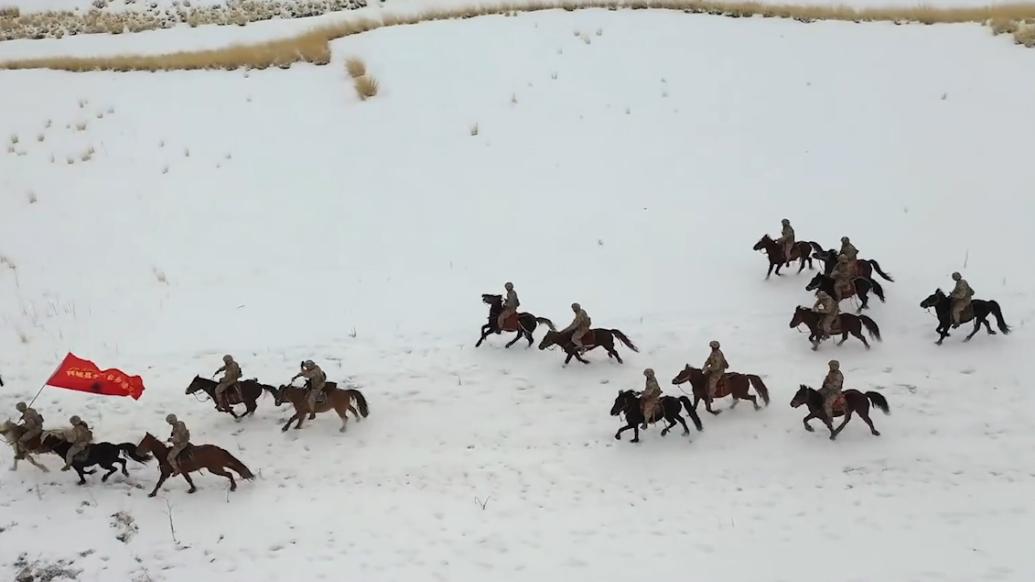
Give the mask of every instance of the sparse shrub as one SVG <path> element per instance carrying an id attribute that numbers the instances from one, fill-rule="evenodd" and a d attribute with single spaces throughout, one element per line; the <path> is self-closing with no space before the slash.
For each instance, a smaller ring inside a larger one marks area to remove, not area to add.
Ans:
<path id="1" fill-rule="evenodd" d="M 357 78 L 366 75 L 366 68 L 365 64 L 361 59 L 353 57 L 346 60 L 346 70 L 351 78 Z"/>
<path id="2" fill-rule="evenodd" d="M 75 125 L 75 129 L 78 131 L 85 131 L 88 125 L 86 121 L 81 121 L 83 122 L 80 122 Z"/>
<path id="3" fill-rule="evenodd" d="M 11 134 L 9 140 L 11 145 L 17 145 L 19 142 L 19 136 L 16 134 Z"/>
<path id="4" fill-rule="evenodd" d="M 36 194 L 33 190 L 29 190 L 27 193 L 27 199 L 29 204 L 33 204 L 37 203 L 38 199 L 37 195 Z"/>
<path id="5" fill-rule="evenodd" d="M 470 128 L 470 134 L 471 136 L 475 136 L 479 135 L 479 125 L 480 124 L 476 123 Z"/>
<path id="6" fill-rule="evenodd" d="M 362 101 L 373 97 L 377 95 L 379 88 L 378 82 L 372 76 L 364 75 L 354 79 L 354 85 L 357 93 Z"/>
<path id="7" fill-rule="evenodd" d="M 37 136 L 37 141 L 42 143 L 45 139 L 45 134 L 41 133 L 40 132 Z"/>
<path id="8" fill-rule="evenodd" d="M 1005 19 L 994 19 L 989 22 L 989 25 L 994 35 L 1007 34 L 1013 34 L 1018 30 L 1019 25 L 1016 21 Z"/>
<path id="9" fill-rule="evenodd" d="M 1035 47 L 1035 25 L 1030 25 L 1019 29 L 1013 33 L 1015 43 L 1020 44 L 1028 48 Z"/>

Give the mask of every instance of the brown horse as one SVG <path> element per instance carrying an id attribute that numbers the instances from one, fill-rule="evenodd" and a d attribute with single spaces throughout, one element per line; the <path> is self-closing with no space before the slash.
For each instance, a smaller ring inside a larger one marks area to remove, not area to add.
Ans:
<path id="1" fill-rule="evenodd" d="M 826 417 L 826 413 L 823 406 L 824 398 L 818 391 L 801 384 L 799 389 L 791 401 L 791 406 L 797 408 L 804 404 L 808 407 L 809 413 L 803 420 L 804 428 L 811 433 L 814 429 L 809 425 L 809 420 L 813 418 L 820 418 L 830 431 L 830 440 L 834 440 L 850 420 L 853 412 L 858 414 L 867 423 L 873 436 L 880 436 L 869 416 L 869 408 L 871 403 L 886 414 L 890 414 L 888 402 L 882 394 L 870 390 L 864 394 L 860 390 L 850 389 L 844 390 L 839 398 L 834 402 L 833 411 L 834 417 L 844 415 L 844 419 L 837 429 L 833 428 L 832 419 Z"/>
<path id="2" fill-rule="evenodd" d="M 767 387 L 759 376 L 752 374 L 744 374 L 731 372 L 724 374 L 716 389 L 715 398 L 722 398 L 729 395 L 733 395 L 733 402 L 730 408 L 734 408 L 740 399 L 751 401 L 756 411 L 760 409 L 756 397 L 749 394 L 748 390 L 752 385 L 767 407 L 770 400 Z M 722 412 L 711 408 L 712 403 L 708 398 L 708 378 L 703 374 L 701 369 L 692 367 L 688 363 L 681 372 L 672 380 L 672 384 L 677 385 L 690 381 L 694 398 L 693 407 L 696 411 L 698 403 L 704 399 L 706 411 L 716 415 Z"/>
<path id="3" fill-rule="evenodd" d="M 347 412 L 351 410 L 358 419 L 369 415 L 368 404 L 364 396 L 359 390 L 337 388 L 329 381 L 325 387 L 323 400 L 318 400 L 316 406 L 316 413 L 322 413 L 334 409 L 343 422 L 339 432 L 346 432 Z M 276 406 L 280 406 L 285 402 L 289 402 L 295 407 L 295 413 L 281 429 L 286 432 L 293 421 L 297 419 L 296 430 L 300 429 L 303 421 L 309 413 L 308 399 L 308 389 L 289 386 L 282 386 L 274 392 Z M 354 399 L 359 407 L 359 413 L 351 404 Z"/>
<path id="4" fill-rule="evenodd" d="M 27 432 L 25 428 L 9 420 L 5 420 L 0 426 L 0 433 L 15 452 L 13 465 L 11 470 L 17 470 L 19 460 L 24 459 L 31 464 L 44 472 L 49 472 L 49 469 L 36 461 L 30 452 L 41 453 L 50 452 L 47 450 L 41 450 L 41 441 L 40 437 L 33 438 L 27 443 L 26 450 L 19 456 L 18 440 Z"/>
<path id="5" fill-rule="evenodd" d="M 608 353 L 609 358 L 615 358 L 620 363 L 624 363 L 615 349 L 614 341 L 616 337 L 630 349 L 635 352 L 640 351 L 624 333 L 617 329 L 592 329 L 583 336 L 583 346 L 586 352 L 598 347 L 603 347 Z M 540 351 L 554 345 L 559 345 L 567 354 L 564 364 L 568 364 L 573 357 L 586 365 L 590 362 L 581 357 L 578 349 L 572 340 L 573 331 L 547 331 L 539 346 Z"/>
<path id="6" fill-rule="evenodd" d="M 804 269 L 807 261 L 809 269 L 813 269 L 813 265 L 811 253 L 813 243 L 802 241 L 795 242 L 792 248 L 790 257 L 785 257 L 784 246 L 766 234 L 752 247 L 755 251 L 765 250 L 770 263 L 766 277 L 768 280 L 775 270 L 775 275 L 782 276 L 779 269 L 790 265 L 791 261 L 799 260 L 799 273 Z"/>
<path id="7" fill-rule="evenodd" d="M 876 322 L 867 316 L 841 313 L 833 326 L 832 335 L 842 334 L 842 340 L 836 344 L 841 345 L 847 340 L 849 333 L 863 342 L 867 350 L 871 347 L 861 332 L 864 325 L 871 338 L 881 342 L 880 330 Z M 795 311 L 788 327 L 795 328 L 804 323 L 810 330 L 809 340 L 813 345 L 812 350 L 817 350 L 821 341 L 830 337 L 825 334 L 821 327 L 821 320 L 823 316 L 804 306 L 798 306 Z"/>
<path id="8" fill-rule="evenodd" d="M 242 479 L 250 480 L 255 477 L 245 465 L 226 450 L 214 445 L 205 444 L 203 445 L 192 445 L 179 456 L 178 462 L 181 474 L 190 486 L 188 493 L 196 493 L 196 488 L 188 473 L 204 469 L 214 474 L 228 478 L 231 484 L 230 491 L 235 491 L 237 487 L 234 477 L 227 469 L 228 468 L 239 474 Z M 155 456 L 158 460 L 161 473 L 160 478 L 149 497 L 155 497 L 159 488 L 173 473 L 167 459 L 169 448 L 150 433 L 147 433 L 137 446 L 137 454 L 141 455 L 149 453 Z"/>
<path id="9" fill-rule="evenodd" d="M 228 413 L 237 419 L 254 414 L 257 408 L 257 401 L 265 389 L 271 389 L 274 387 L 259 383 L 256 379 L 239 380 L 237 386 L 228 388 L 224 393 L 225 402 L 216 402 L 215 390 L 218 384 L 215 380 L 195 376 L 184 392 L 189 396 L 203 390 L 216 404 L 216 410 Z M 233 405 L 244 403 L 246 410 L 243 414 L 239 415 L 234 412 Z"/>
<path id="10" fill-rule="evenodd" d="M 868 259 L 856 259 L 853 264 L 855 276 L 872 279 L 874 272 L 887 281 L 894 282 L 893 278 L 882 270 L 879 264 L 876 260 Z M 816 243 L 812 243 L 814 250 L 813 257 L 823 262 L 824 266 L 823 272 L 827 275 L 831 274 L 836 265 L 839 253 L 835 249 L 824 250 Z"/>

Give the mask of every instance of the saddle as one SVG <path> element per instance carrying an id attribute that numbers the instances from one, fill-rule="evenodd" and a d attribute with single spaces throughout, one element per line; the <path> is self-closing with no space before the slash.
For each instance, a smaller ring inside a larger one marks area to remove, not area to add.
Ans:
<path id="1" fill-rule="evenodd" d="M 595 334 L 591 329 L 581 336 L 581 342 L 584 347 L 587 347 L 595 345 Z"/>
<path id="2" fill-rule="evenodd" d="M 846 407 L 846 400 L 843 393 L 838 395 L 833 404 L 832 408 L 834 415 L 843 415 L 845 411 Z"/>
<path id="3" fill-rule="evenodd" d="M 966 322 L 974 318 L 974 306 L 973 301 L 963 309 L 960 314 L 959 319 L 961 323 Z"/>
<path id="4" fill-rule="evenodd" d="M 849 298 L 855 294 L 855 290 L 854 279 L 851 279 L 846 282 L 839 282 L 835 283 L 835 293 L 842 299 Z"/>
<path id="5" fill-rule="evenodd" d="M 830 329 L 830 334 L 835 335 L 839 334 L 843 332 L 841 320 L 841 316 L 839 314 L 831 324 Z"/>
<path id="6" fill-rule="evenodd" d="M 715 392 L 714 398 L 722 398 L 730 395 L 732 391 L 731 384 L 728 380 L 728 378 L 737 373 L 724 373 L 717 382 Z"/>
<path id="7" fill-rule="evenodd" d="M 503 324 L 502 331 L 507 331 L 509 332 L 518 331 L 519 327 L 519 313 L 513 313 L 504 319 Z"/>
<path id="8" fill-rule="evenodd" d="M 195 446 L 191 443 L 189 443 L 184 450 L 180 452 L 177 456 L 177 460 L 188 460 L 192 458 Z"/>

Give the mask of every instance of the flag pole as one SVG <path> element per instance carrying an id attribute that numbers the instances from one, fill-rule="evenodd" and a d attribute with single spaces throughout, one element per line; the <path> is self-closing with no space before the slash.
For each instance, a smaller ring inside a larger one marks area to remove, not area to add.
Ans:
<path id="1" fill-rule="evenodd" d="M 32 405 L 42 392 L 48 385 L 47 383 L 61 367 L 67 357 L 72 354 L 69 352 L 59 363 L 55 368 L 53 372 L 48 376 L 46 380 L 36 394 L 29 403 L 28 406 L 31 407 Z"/>

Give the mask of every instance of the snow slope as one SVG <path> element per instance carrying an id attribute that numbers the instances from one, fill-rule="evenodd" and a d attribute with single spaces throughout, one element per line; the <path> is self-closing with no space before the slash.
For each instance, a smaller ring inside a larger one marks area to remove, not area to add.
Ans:
<path id="1" fill-rule="evenodd" d="M 13 573 L 15 560 L 73 560 L 82 580 L 284 579 L 429 580 L 621 579 L 639 575 L 730 580 L 1028 580 L 1032 571 L 1033 402 L 1022 380 L 1033 372 L 1026 322 L 1035 312 L 1020 236 L 1033 214 L 1030 105 L 1035 83 L 1033 55 L 976 27 L 905 27 L 728 19 L 668 13 L 588 11 L 485 18 L 387 29 L 338 41 L 331 66 L 245 73 L 77 74 L 36 71 L 2 72 L 0 138 L 16 136 L 0 156 L 0 335 L 1 411 L 32 395 L 65 351 L 144 375 L 148 389 L 137 403 L 45 389 L 37 403 L 51 427 L 78 413 L 94 426 L 98 439 L 135 442 L 146 430 L 166 437 L 165 413 L 186 418 L 196 441 L 224 445 L 261 476 L 228 496 L 220 478 L 201 475 L 194 497 L 172 480 L 156 500 L 146 498 L 157 469 L 130 464 L 131 477 L 76 488 L 73 475 L 22 468 L 0 475 L 0 566 Z M 814 353 L 788 322 L 795 305 L 811 303 L 806 274 L 763 280 L 766 263 L 750 246 L 787 216 L 802 237 L 832 246 L 843 233 L 896 277 L 870 311 L 886 338 L 867 353 L 856 340 Z M 774 400 L 762 413 L 742 406 L 705 421 L 705 432 L 661 438 L 652 426 L 638 446 L 611 438 L 620 421 L 607 415 L 617 389 L 642 386 L 642 368 L 655 367 L 665 387 L 684 362 L 701 363 L 712 338 L 719 339 L 735 370 L 764 374 Z M 287 415 L 264 399 L 255 418 L 236 423 L 182 393 L 193 374 L 210 375 L 224 352 L 235 353 L 247 375 L 282 384 L 310 356 L 336 380 L 357 383 L 371 402 L 372 415 L 341 436 L 328 416 L 286 435 L 276 430 Z M 526 309 L 566 325 L 571 301 L 582 301 L 598 326 L 622 328 L 641 347 L 620 366 L 593 352 L 591 365 L 562 368 L 560 352 L 473 345 L 486 313 L 478 294 L 499 289 L 513 279 Z M 836 443 L 803 431 L 789 401 L 798 383 L 819 384 L 830 356 L 840 358 L 849 386 L 884 393 L 893 413 L 873 417 L 884 436 L 872 438 L 856 418 Z M 1015 333 L 934 347 L 934 320 L 918 303 L 960 268 L 981 297 L 999 300 Z M 374 100 L 358 102 L 340 62 L 359 55 L 382 86 Z M 134 516 L 140 532 L 123 544 L 109 517 L 120 510 Z"/>

